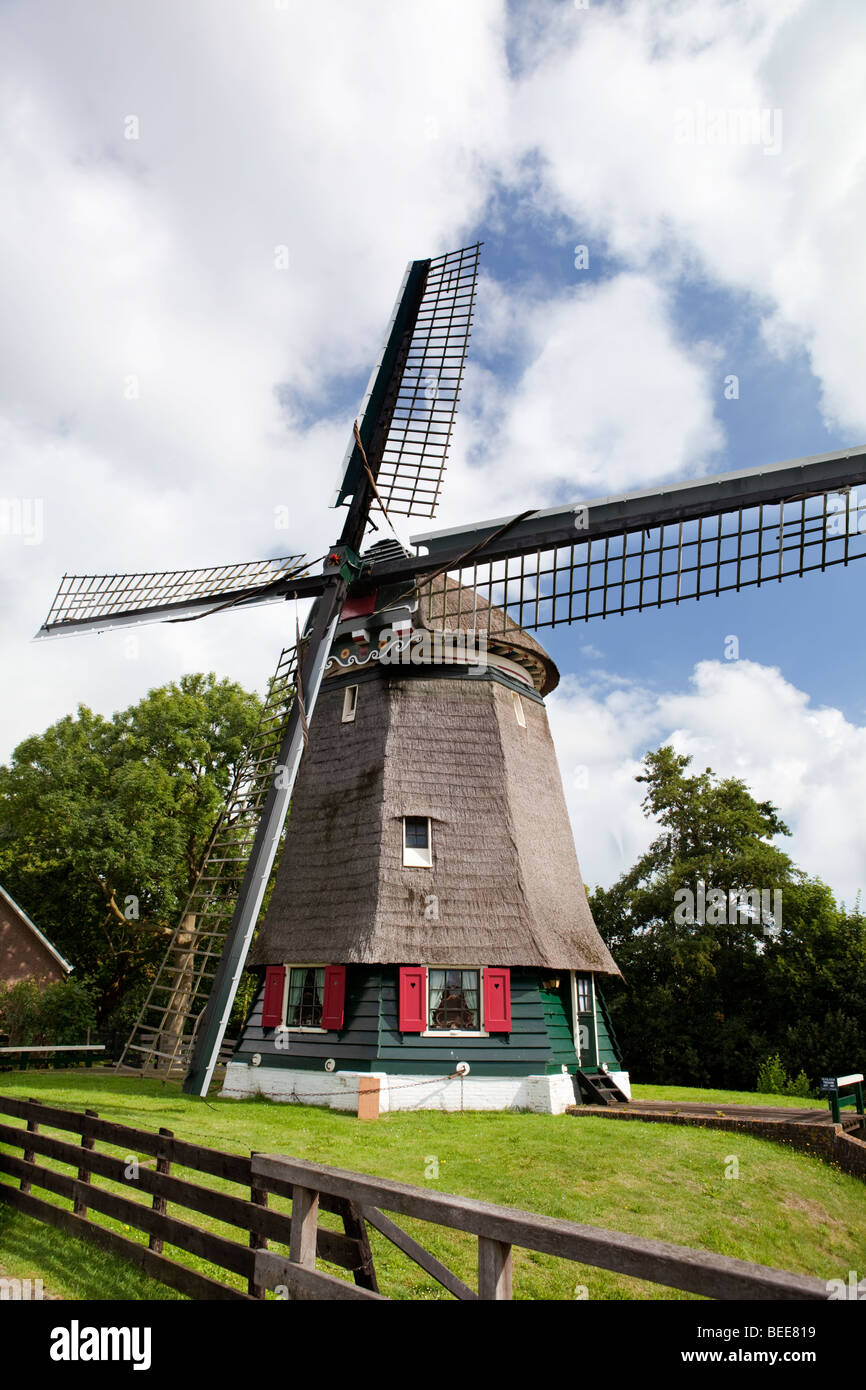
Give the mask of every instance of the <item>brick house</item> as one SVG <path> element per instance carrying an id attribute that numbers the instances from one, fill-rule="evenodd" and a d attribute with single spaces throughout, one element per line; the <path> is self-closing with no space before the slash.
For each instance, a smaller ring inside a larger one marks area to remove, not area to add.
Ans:
<path id="1" fill-rule="evenodd" d="M 33 978 L 41 984 L 49 984 L 65 980 L 73 968 L 60 954 L 7 892 L 0 885 L 0 984 L 13 985 L 24 979 Z"/>

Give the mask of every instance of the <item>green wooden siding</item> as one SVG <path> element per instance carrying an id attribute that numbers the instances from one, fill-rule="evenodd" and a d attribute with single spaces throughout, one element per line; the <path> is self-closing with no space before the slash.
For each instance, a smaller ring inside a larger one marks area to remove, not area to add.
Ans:
<path id="1" fill-rule="evenodd" d="M 545 1067 L 546 1072 L 560 1072 L 564 1064 L 573 1073 L 578 1064 L 571 1024 L 571 974 L 565 973 L 561 978 L 559 988 L 545 988 L 542 983 L 539 990 L 547 1031 L 551 1046 L 551 1056 Z"/>
<path id="2" fill-rule="evenodd" d="M 598 1041 L 598 1065 L 607 1064 L 610 1070 L 618 1071 L 622 1069 L 622 1063 L 621 1052 L 613 1028 L 605 1001 L 596 978 L 596 1006 Z"/>
<path id="3" fill-rule="evenodd" d="M 276 1030 L 261 1028 L 263 985 L 250 1012 L 233 1060 L 247 1063 L 255 1052 L 261 1055 L 263 1065 L 312 1070 L 321 1069 L 326 1058 L 333 1057 L 339 1069 L 442 1076 L 451 1072 L 456 1061 L 468 1061 L 474 1075 L 499 1076 L 532 1075 L 561 1071 L 563 1063 L 573 1072 L 577 1065 L 570 1020 L 569 980 L 565 974 L 559 990 L 542 989 L 542 973 L 538 969 L 511 968 L 512 1032 L 481 1037 L 424 1036 L 400 1033 L 398 1007 L 399 969 L 395 966 L 370 967 L 348 966 L 345 1025 L 339 1033 L 289 1033 L 289 1050 L 275 1048 Z"/>

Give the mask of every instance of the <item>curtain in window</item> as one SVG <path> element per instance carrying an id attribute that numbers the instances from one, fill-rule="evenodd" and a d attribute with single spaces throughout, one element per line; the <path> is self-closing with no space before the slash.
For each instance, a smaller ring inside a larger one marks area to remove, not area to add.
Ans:
<path id="1" fill-rule="evenodd" d="M 292 1027 L 321 1027 L 325 970 L 321 968 L 292 968 L 290 974 L 287 1011 L 287 1026 Z"/>
<path id="2" fill-rule="evenodd" d="M 479 971 L 431 969 L 429 973 L 429 1016 L 431 1028 L 472 1030 L 479 1028 Z"/>
<path id="3" fill-rule="evenodd" d="M 445 987 L 445 970 L 429 970 L 429 1007 L 431 1021 L 434 1017 L 436 1010 L 440 1008 Z"/>

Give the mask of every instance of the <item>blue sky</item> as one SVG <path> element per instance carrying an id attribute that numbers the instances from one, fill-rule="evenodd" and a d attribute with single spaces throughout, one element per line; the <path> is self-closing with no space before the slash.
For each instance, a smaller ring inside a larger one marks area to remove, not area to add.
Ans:
<path id="1" fill-rule="evenodd" d="M 41 504 L 38 539 L 5 524 L 0 535 L 0 650 L 7 679 L 0 703 L 0 756 L 82 702 L 108 713 L 187 670 L 211 669 L 261 690 L 296 617 L 284 607 L 129 635 L 32 644 L 61 573 L 170 569 L 300 551 L 320 555 L 339 529 L 326 504 L 406 261 L 484 240 L 475 333 L 440 516 L 406 523 L 403 536 L 523 510 L 820 453 L 866 442 L 862 333 L 866 307 L 861 228 L 866 224 L 866 12 L 859 0 L 672 0 L 506 5 L 500 0 L 440 0 L 434 25 L 422 0 L 380 0 L 374 12 L 345 0 L 307 8 L 296 0 L 188 0 L 182 27 L 169 0 L 135 10 L 98 0 L 66 12 L 41 0 L 13 0 L 0 11 L 0 176 L 10 196 L 1 231 L 0 287 L 7 309 L 0 331 L 0 500 Z M 564 674 L 549 711 L 585 879 L 608 883 L 632 862 L 651 836 L 633 779 L 643 753 L 665 740 L 775 801 L 794 832 L 789 852 L 850 902 L 866 881 L 866 710 L 862 631 L 866 564 L 765 589 L 541 634 Z M 740 660 L 725 661 L 724 638 L 738 636 Z M 740 382 L 737 400 L 723 394 L 730 373 Z"/>

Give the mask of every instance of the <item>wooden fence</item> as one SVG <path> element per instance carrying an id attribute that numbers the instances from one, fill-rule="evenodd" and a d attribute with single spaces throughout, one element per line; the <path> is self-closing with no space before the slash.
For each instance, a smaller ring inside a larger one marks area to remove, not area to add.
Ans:
<path id="1" fill-rule="evenodd" d="M 177 1139 L 166 1129 L 157 1134 L 36 1102 L 0 1097 L 0 1114 L 26 1121 L 26 1128 L 0 1123 L 0 1173 L 19 1181 L 18 1188 L 0 1180 L 0 1201 L 133 1260 L 147 1273 L 193 1298 L 264 1298 L 268 1289 L 294 1299 L 380 1299 L 366 1227 L 371 1226 L 460 1300 L 512 1298 L 512 1248 L 516 1246 L 715 1299 L 758 1300 L 826 1300 L 826 1282 L 664 1242 L 578 1224 L 277 1155 L 234 1155 Z M 477 1293 L 388 1217 L 386 1211 L 470 1234 L 478 1241 L 478 1286 Z M 172 1260 L 163 1254 L 163 1242 L 247 1278 L 247 1294 Z M 168 1202 L 243 1229 L 247 1242 L 232 1241 L 167 1213 Z M 171 1175 L 172 1163 L 239 1184 L 249 1190 L 249 1200 Z M 139 1162 L 136 1178 L 128 1176 L 129 1162 L 95 1149 L 99 1141 L 156 1159 L 155 1170 Z M 120 1221 L 150 1236 L 147 1248 L 88 1218 L 89 1210 Z M 93 1176 L 115 1181 L 150 1197 L 153 1205 L 95 1185 Z M 72 1201 L 72 1211 L 31 1195 L 33 1185 Z M 77 1168 L 77 1178 L 36 1163 L 37 1154 Z M 353 1284 L 316 1268 L 317 1258 L 353 1273 Z M 317 1220 L 320 1210 L 342 1217 L 343 1232 L 322 1228 Z M 291 1200 L 291 1213 L 268 1208 L 269 1195 Z M 42 1132 L 42 1126 L 78 1135 L 77 1145 Z M 286 1247 L 286 1254 L 267 1249 L 269 1239 Z M 10 1147 L 23 1150 L 22 1159 L 1 1150 Z"/>
<path id="2" fill-rule="evenodd" d="M 99 1118 L 95 1111 L 71 1112 L 38 1102 L 0 1096 L 0 1115 L 26 1121 L 26 1128 L 0 1123 L 0 1174 L 19 1180 L 18 1188 L 0 1180 L 0 1201 L 133 1261 L 147 1274 L 195 1299 L 265 1298 L 255 1278 L 256 1251 L 266 1248 L 269 1239 L 291 1247 L 292 1214 L 268 1209 L 268 1187 L 252 1175 L 251 1159 L 178 1139 L 167 1128 L 154 1133 Z M 340 1198 L 322 1204 L 343 1219 L 344 1232 L 318 1228 L 318 1256 L 352 1273 L 360 1285 L 372 1291 L 376 1286 L 366 1227 L 357 1213 Z M 247 1279 L 247 1293 L 203 1274 L 162 1254 L 164 1243 Z M 168 1202 L 243 1230 L 244 1244 L 167 1213 Z M 174 1164 L 240 1185 L 249 1191 L 249 1199 L 171 1175 Z M 89 1218 L 88 1212 L 100 1213 L 150 1237 L 147 1246 Z M 33 1195 L 33 1186 L 72 1201 L 71 1210 Z M 145 1200 L 96 1185 L 94 1178 L 108 1179 L 144 1196 Z M 36 1163 L 38 1155 L 77 1169 L 77 1177 Z M 124 1158 L 98 1151 L 97 1142 L 127 1150 Z M 69 1132 L 79 1138 L 77 1143 L 42 1132 L 44 1128 Z M 146 1160 L 128 1161 L 139 1154 L 148 1155 L 153 1167 Z M 22 1158 L 3 1150 L 22 1149 Z"/>

